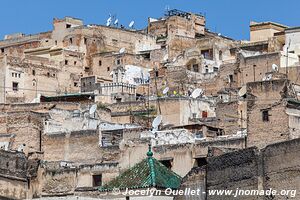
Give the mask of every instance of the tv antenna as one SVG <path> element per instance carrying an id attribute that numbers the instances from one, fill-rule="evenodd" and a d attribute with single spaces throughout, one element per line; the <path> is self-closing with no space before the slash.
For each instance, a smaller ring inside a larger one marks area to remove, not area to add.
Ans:
<path id="1" fill-rule="evenodd" d="M 95 103 L 94 106 L 93 104 L 89 110 L 89 114 L 91 115 L 95 113 L 97 108 L 97 106 Z"/>
<path id="2" fill-rule="evenodd" d="M 169 87 L 167 87 L 163 90 L 163 94 L 166 95 L 168 93 L 169 89 Z"/>
<path id="3" fill-rule="evenodd" d="M 241 98 L 242 97 L 247 93 L 247 89 L 246 86 L 244 86 L 239 90 L 238 94 Z"/>
<path id="4" fill-rule="evenodd" d="M 201 95 L 203 94 L 203 90 L 200 88 L 195 89 L 192 93 L 191 96 L 191 97 L 195 99 Z"/>
<path id="5" fill-rule="evenodd" d="M 114 22 L 114 25 L 117 26 L 118 26 L 118 21 L 120 20 L 116 19 Z"/>
<path id="6" fill-rule="evenodd" d="M 152 125 L 153 130 L 156 131 L 158 130 L 158 126 L 159 126 L 162 120 L 162 116 L 160 115 L 158 116 L 153 120 Z"/>
<path id="7" fill-rule="evenodd" d="M 279 68 L 276 64 L 272 64 L 272 71 L 274 72 L 278 72 Z"/>
<path id="8" fill-rule="evenodd" d="M 134 25 L 135 22 L 133 21 L 131 21 L 129 25 L 129 28 L 132 29 L 133 29 Z"/>
<path id="9" fill-rule="evenodd" d="M 126 50 L 123 46 L 119 51 L 120 55 L 121 54 L 125 53 Z"/>
<path id="10" fill-rule="evenodd" d="M 107 19 L 106 26 L 110 26 L 112 21 L 112 17 L 111 16 Z"/>

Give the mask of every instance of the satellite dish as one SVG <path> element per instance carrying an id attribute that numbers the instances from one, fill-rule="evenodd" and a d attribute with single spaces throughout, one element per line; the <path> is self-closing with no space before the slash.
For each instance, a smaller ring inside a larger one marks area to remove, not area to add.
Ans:
<path id="1" fill-rule="evenodd" d="M 125 52 L 125 48 L 123 46 L 119 51 L 120 54 L 123 54 Z"/>
<path id="2" fill-rule="evenodd" d="M 118 24 L 118 20 L 117 18 L 114 22 L 114 25 L 117 25 Z"/>
<path id="3" fill-rule="evenodd" d="M 200 88 L 195 89 L 192 93 L 191 96 L 191 97 L 195 99 L 201 95 L 202 93 L 203 95 L 203 90 Z"/>
<path id="4" fill-rule="evenodd" d="M 175 56 L 172 61 L 173 62 L 175 62 L 177 58 Z"/>
<path id="5" fill-rule="evenodd" d="M 94 106 L 93 104 L 89 110 L 89 114 L 91 115 L 94 114 L 97 108 L 97 106 L 95 103 Z"/>
<path id="6" fill-rule="evenodd" d="M 133 21 L 131 21 L 129 25 L 129 28 L 132 28 L 133 27 L 135 22 Z"/>
<path id="7" fill-rule="evenodd" d="M 107 20 L 106 26 L 110 26 L 111 25 L 112 17 L 109 17 Z"/>
<path id="8" fill-rule="evenodd" d="M 278 72 L 279 67 L 275 64 L 272 64 L 272 71 L 274 72 Z"/>
<path id="9" fill-rule="evenodd" d="M 270 75 L 267 75 L 266 80 L 268 81 L 272 79 L 272 74 L 268 74 Z"/>
<path id="10" fill-rule="evenodd" d="M 152 127 L 155 129 L 157 129 L 157 128 L 161 122 L 162 120 L 162 116 L 160 115 L 158 116 L 154 119 L 152 123 Z"/>
<path id="11" fill-rule="evenodd" d="M 163 93 L 164 95 L 168 93 L 169 89 L 169 87 L 166 87 L 163 91 Z"/>
<path id="12" fill-rule="evenodd" d="M 228 78 L 228 83 L 231 83 L 231 79 L 229 75 L 227 78 Z"/>
<path id="13" fill-rule="evenodd" d="M 244 86 L 239 90 L 238 94 L 241 98 L 242 97 L 247 93 L 247 89 L 246 86 Z"/>
<path id="14" fill-rule="evenodd" d="M 167 54 L 163 57 L 163 61 L 167 61 L 168 59 L 168 54 Z"/>

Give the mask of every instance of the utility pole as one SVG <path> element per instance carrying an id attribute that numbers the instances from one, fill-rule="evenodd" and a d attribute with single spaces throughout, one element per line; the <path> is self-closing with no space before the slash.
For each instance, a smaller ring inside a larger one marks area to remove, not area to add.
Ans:
<path id="1" fill-rule="evenodd" d="M 288 80 L 288 54 L 290 46 L 291 41 L 289 38 L 289 42 L 286 50 L 286 77 Z"/>

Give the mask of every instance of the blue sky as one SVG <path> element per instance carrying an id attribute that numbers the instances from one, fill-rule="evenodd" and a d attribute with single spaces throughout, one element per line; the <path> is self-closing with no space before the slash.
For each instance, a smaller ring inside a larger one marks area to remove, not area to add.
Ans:
<path id="1" fill-rule="evenodd" d="M 85 24 L 105 24 L 109 14 L 116 14 L 121 24 L 128 25 L 132 19 L 136 22 L 135 28 L 142 28 L 146 25 L 148 17 L 158 17 L 162 16 L 167 5 L 171 9 L 177 9 L 205 14 L 207 21 L 207 27 L 211 30 L 236 39 L 249 39 L 249 23 L 251 20 L 260 21 L 273 21 L 291 26 L 300 26 L 300 0 L 288 0 L 284 1 L 274 0 L 182 0 L 47 0 L 5 0 L 1 1 L 0 24 L 0 38 L 3 38 L 5 34 L 20 32 L 27 34 L 47 31 L 52 29 L 52 19 L 55 17 L 71 16 L 83 19 Z M 283 5 L 286 1 L 289 5 Z"/>

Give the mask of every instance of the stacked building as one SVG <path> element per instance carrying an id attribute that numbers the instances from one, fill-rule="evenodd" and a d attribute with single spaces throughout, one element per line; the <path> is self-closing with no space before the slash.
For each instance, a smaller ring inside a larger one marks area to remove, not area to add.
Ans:
<path id="1" fill-rule="evenodd" d="M 0 198 L 11 199 L 141 199 L 143 195 L 132 196 L 114 192 L 129 189 L 135 190 L 148 188 L 177 190 L 187 188 L 200 189 L 205 192 L 198 195 L 159 193 L 151 199 L 233 199 L 229 196 L 207 195 L 209 190 L 236 189 L 298 189 L 300 185 L 299 175 L 300 129 L 300 101 L 298 97 L 300 93 L 300 51 L 299 28 L 287 26 L 272 22 L 250 22 L 250 41 L 238 41 L 208 30 L 204 15 L 176 10 L 170 10 L 160 19 L 149 18 L 147 27 L 141 30 L 135 30 L 132 25 L 128 28 L 116 24 L 98 25 L 84 25 L 82 20 L 70 17 L 53 20 L 53 30 L 31 35 L 18 34 L 6 35 L 0 44 Z M 283 199 L 287 196 L 255 196 L 256 199 Z M 240 196 L 239 199 L 253 199 L 253 196 Z"/>

